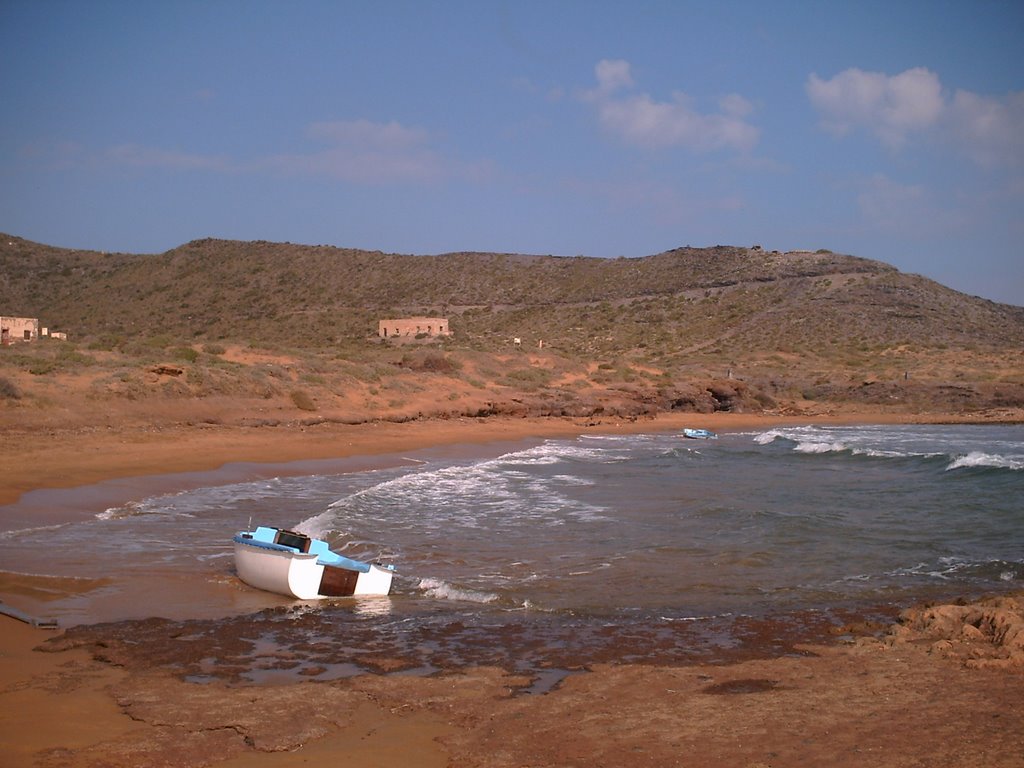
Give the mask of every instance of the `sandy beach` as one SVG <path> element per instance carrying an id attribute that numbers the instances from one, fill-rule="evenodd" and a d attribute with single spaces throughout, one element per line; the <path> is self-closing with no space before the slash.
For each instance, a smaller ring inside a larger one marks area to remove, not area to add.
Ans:
<path id="1" fill-rule="evenodd" d="M 726 664 L 680 666 L 600 665 L 570 676 L 544 695 L 522 695 L 527 682 L 501 669 L 479 668 L 426 677 L 365 675 L 344 680 L 252 687 L 219 680 L 200 685 L 185 681 L 167 665 L 153 663 L 154 648 L 131 641 L 131 633 L 101 626 L 74 631 L 46 630 L 0 616 L 0 747 L 9 766 L 287 766 L 342 759 L 370 766 L 591 766 L 621 764 L 652 766 L 1018 766 L 1024 748 L 1024 610 L 1019 596 L 998 598 L 981 605 L 910 610 L 893 628 L 854 622 L 813 644 L 796 643 L 784 654 L 757 651 Z M 9 432 L 0 453 L 18 471 L 6 473 L 0 485 L 0 505 L 13 503 L 26 491 L 84 486 L 105 480 L 214 469 L 228 462 L 272 462 L 392 454 L 426 447 L 596 433 L 638 432 L 694 426 L 724 431 L 793 423 L 861 423 L 963 420 L 954 415 L 913 417 L 896 414 L 847 413 L 814 417 L 678 414 L 648 420 L 591 422 L 568 419 L 470 419 L 251 427 L 207 425 Z"/>

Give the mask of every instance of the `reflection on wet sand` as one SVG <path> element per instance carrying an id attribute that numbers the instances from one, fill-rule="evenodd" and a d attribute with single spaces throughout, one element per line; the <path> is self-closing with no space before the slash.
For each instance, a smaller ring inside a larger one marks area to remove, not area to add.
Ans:
<path id="1" fill-rule="evenodd" d="M 111 579 L 27 574 L 0 570 L 0 593 L 6 596 L 15 595 L 41 602 L 55 601 L 87 593 L 113 583 Z"/>
<path id="2" fill-rule="evenodd" d="M 878 610 L 876 621 L 863 621 L 864 611 L 858 610 L 856 628 L 841 613 L 801 612 L 768 617 L 724 616 L 689 622 L 651 621 L 636 624 L 522 612 L 491 614 L 484 618 L 472 612 L 447 611 L 411 616 L 403 612 L 391 613 L 387 599 L 368 601 L 350 601 L 265 610 L 255 614 L 222 619 L 177 621 L 150 619 L 73 627 L 45 644 L 45 649 L 102 648 L 103 657 L 129 669 L 166 671 L 191 682 L 208 683 L 217 680 L 231 684 L 276 684 L 312 680 L 327 681 L 367 674 L 423 677 L 484 667 L 499 668 L 524 678 L 524 690 L 546 692 L 556 687 L 571 673 L 581 673 L 601 664 L 671 665 L 693 663 L 722 663 L 801 654 L 799 645 L 834 641 L 841 625 L 844 633 L 870 636 L 880 633 L 895 617 L 891 608 Z"/>

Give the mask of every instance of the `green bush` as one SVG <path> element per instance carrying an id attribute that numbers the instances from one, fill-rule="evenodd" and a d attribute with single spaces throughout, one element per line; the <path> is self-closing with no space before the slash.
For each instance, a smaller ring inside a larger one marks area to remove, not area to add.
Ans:
<path id="1" fill-rule="evenodd" d="M 534 389 L 546 386 L 550 383 L 552 376 L 551 371 L 543 368 L 526 368 L 509 371 L 506 375 L 506 383 L 511 386 L 517 386 L 527 389 Z"/>
<path id="2" fill-rule="evenodd" d="M 62 369 L 67 369 L 79 366 L 89 366 L 95 364 L 95 359 L 88 355 L 79 352 L 75 346 L 67 343 L 62 343 L 57 349 L 55 361 Z"/>
<path id="3" fill-rule="evenodd" d="M 56 361 L 49 359 L 41 359 L 31 364 L 28 368 L 28 372 L 33 375 L 44 375 L 52 373 L 58 368 Z"/>
<path id="4" fill-rule="evenodd" d="M 87 346 L 88 349 L 98 351 L 112 351 L 122 349 L 126 346 L 126 341 L 124 337 L 113 335 L 105 334 L 91 341 Z"/>
<path id="5" fill-rule="evenodd" d="M 159 334 L 153 336 L 140 339 L 141 344 L 151 349 L 164 349 L 171 346 L 174 342 L 174 338 L 167 334 Z"/>
<path id="6" fill-rule="evenodd" d="M 182 360 L 188 362 L 193 363 L 199 358 L 199 354 L 193 347 L 176 347 L 172 352 L 173 357 L 178 360 Z"/>

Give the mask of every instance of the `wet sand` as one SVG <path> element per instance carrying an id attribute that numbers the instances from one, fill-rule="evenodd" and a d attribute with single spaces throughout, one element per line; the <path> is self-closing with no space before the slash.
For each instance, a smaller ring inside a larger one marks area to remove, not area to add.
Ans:
<path id="1" fill-rule="evenodd" d="M 523 693 L 532 680 L 490 665 L 440 673 L 430 677 L 370 674 L 328 682 L 241 685 L 216 677 L 200 684 L 186 679 L 179 667 L 210 655 L 209 645 L 185 627 L 156 623 L 117 627 L 101 625 L 47 638 L 41 630 L 5 623 L 0 668 L 0 739 L 6 766 L 295 766 L 336 759 L 368 766 L 694 766 L 791 767 L 807 765 L 904 767 L 919 766 L 1019 766 L 1024 749 L 1024 673 L 1019 666 L 971 666 L 944 651 L 951 643 L 908 628 L 906 637 L 874 636 L 875 627 L 843 626 L 841 638 L 826 644 L 794 645 L 784 653 L 715 663 L 653 664 L 596 664 L 559 679 L 547 692 Z M 966 654 L 975 659 L 985 644 L 976 644 Z"/>
<path id="2" fill-rule="evenodd" d="M 148 623 L 85 627 L 66 632 L 40 629 L 0 616 L 0 745 L 6 766 L 292 766 L 323 760 L 356 760 L 363 765 L 482 766 L 714 765 L 719 766 L 1018 766 L 1024 750 L 1024 664 L 1005 649 L 1024 648 L 1024 628 L 1014 634 L 1021 600 L 1006 607 L 1000 643 L 974 626 L 967 617 L 924 628 L 902 627 L 896 632 L 849 617 L 849 626 L 779 641 L 785 628 L 766 629 L 745 652 L 732 658 L 613 665 L 593 659 L 567 676 L 554 669 L 546 683 L 493 666 L 460 665 L 429 677 L 395 674 L 253 686 L 232 677 L 231 654 L 210 651 L 218 645 L 187 623 Z M 696 426 L 722 431 L 794 423 L 852 423 L 956 420 L 954 416 L 922 419 L 866 414 L 814 419 L 689 414 L 635 422 L 586 423 L 572 420 L 516 419 L 246 428 L 208 426 L 19 435 L 0 446 L 0 456 L 20 469 L 0 480 L 0 504 L 10 504 L 26 491 L 80 486 L 125 477 L 143 478 L 214 469 L 228 462 L 275 462 L 393 454 L 431 446 Z M 202 684 L 185 679 L 199 662 L 215 671 Z M 210 629 L 223 645 L 230 640 L 230 622 L 213 622 Z M 40 584 L 0 583 L 0 594 L 40 588 Z"/>

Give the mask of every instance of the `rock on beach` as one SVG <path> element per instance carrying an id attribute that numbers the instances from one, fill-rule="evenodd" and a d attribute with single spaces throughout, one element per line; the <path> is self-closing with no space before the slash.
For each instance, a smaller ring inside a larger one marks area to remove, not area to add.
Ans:
<path id="1" fill-rule="evenodd" d="M 930 652 L 961 661 L 965 666 L 976 668 L 1000 668 L 1024 672 L 1024 595 L 988 597 L 973 603 L 961 603 L 915 607 L 903 611 L 900 616 L 900 623 L 891 630 L 890 640 L 893 644 L 916 643 L 930 643 Z"/>

